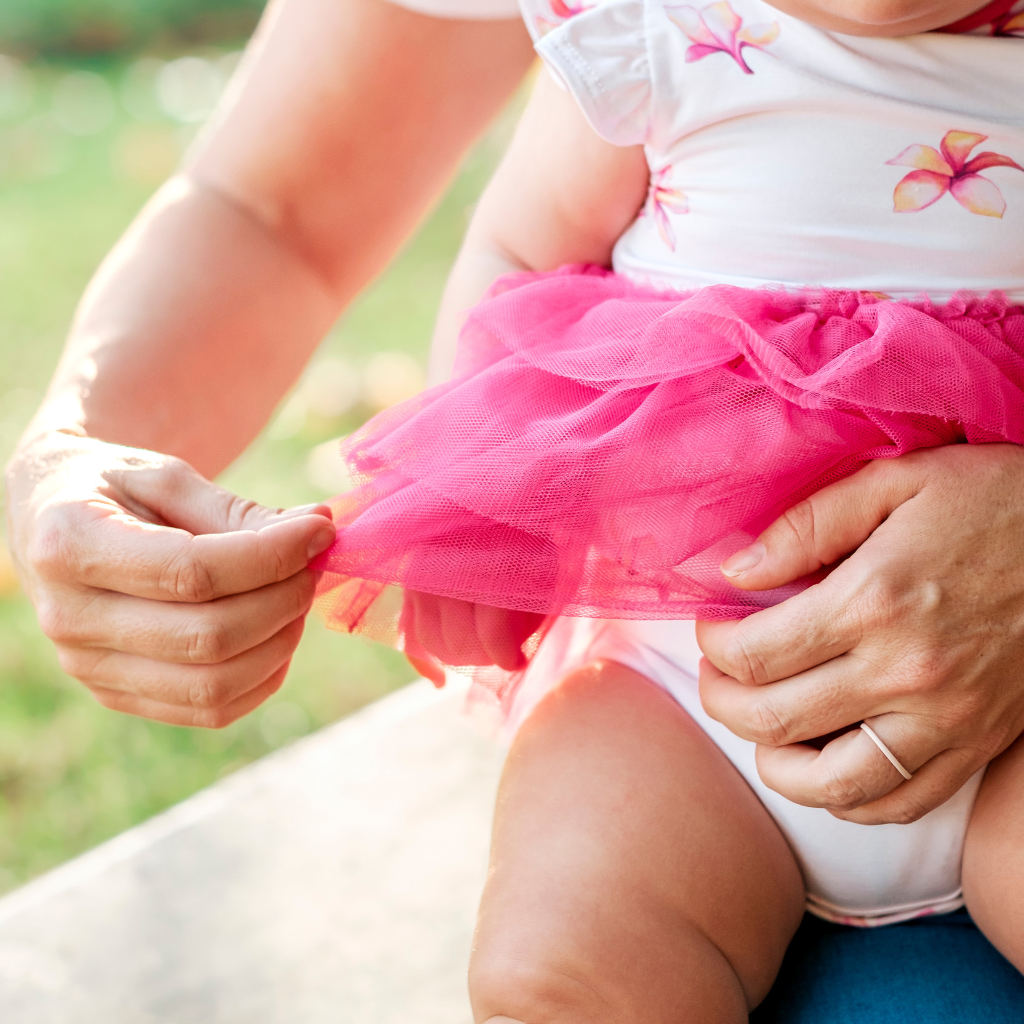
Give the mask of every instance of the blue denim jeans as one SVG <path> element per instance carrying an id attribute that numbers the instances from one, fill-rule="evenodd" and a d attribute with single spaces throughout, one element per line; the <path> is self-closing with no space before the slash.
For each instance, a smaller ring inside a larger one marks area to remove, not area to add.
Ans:
<path id="1" fill-rule="evenodd" d="M 776 983 L 766 1000 L 750 1017 L 751 1024 L 985 1024 L 1022 1024 L 1024 1020 L 1024 977 L 991 946 L 965 911 L 874 929 L 860 929 L 830 924 L 806 914 L 788 951 Z"/>

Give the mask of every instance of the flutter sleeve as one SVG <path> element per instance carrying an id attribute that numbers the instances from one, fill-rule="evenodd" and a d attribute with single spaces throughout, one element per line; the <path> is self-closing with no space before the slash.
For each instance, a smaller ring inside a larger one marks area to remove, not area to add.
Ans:
<path id="1" fill-rule="evenodd" d="M 646 33 L 644 0 L 609 0 L 597 6 L 580 12 L 544 33 L 536 42 L 536 49 L 554 75 L 575 97 L 589 123 L 601 137 L 614 144 L 625 146 L 646 142 L 651 118 L 651 78 Z"/>

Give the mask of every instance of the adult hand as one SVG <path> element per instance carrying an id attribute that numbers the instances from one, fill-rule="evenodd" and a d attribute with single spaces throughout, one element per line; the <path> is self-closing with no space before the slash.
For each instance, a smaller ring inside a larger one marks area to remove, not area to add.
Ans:
<path id="1" fill-rule="evenodd" d="M 838 817 L 865 824 L 914 821 L 952 796 L 974 772 L 1008 746 L 1024 729 L 1024 449 L 996 444 L 932 449 L 872 463 L 854 476 L 822 490 L 781 517 L 752 546 L 723 563 L 723 572 L 742 590 L 761 590 L 778 586 L 846 558 L 822 581 L 783 603 L 737 621 L 698 624 L 698 640 L 707 658 L 702 665 L 701 693 L 706 711 L 739 735 L 758 743 L 758 768 L 766 785 L 798 803 L 826 808 Z M 850 730 L 819 749 L 805 743 L 863 721 L 867 722 L 914 777 L 906 782 L 861 729 Z"/>
<path id="2" fill-rule="evenodd" d="M 53 431 L 25 446 L 8 467 L 9 542 L 45 634 L 55 643 L 63 669 L 83 682 L 105 707 L 178 725 L 222 727 L 249 712 L 281 686 L 313 597 L 315 580 L 307 562 L 331 544 L 335 531 L 324 506 L 274 511 L 241 499 L 216 486 L 179 459 Z"/>

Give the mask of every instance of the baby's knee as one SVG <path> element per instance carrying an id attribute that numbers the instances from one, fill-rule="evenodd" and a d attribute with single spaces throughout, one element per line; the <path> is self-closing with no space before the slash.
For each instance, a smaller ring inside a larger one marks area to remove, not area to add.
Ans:
<path id="1" fill-rule="evenodd" d="M 600 1024 L 618 1022 L 596 992 L 585 983 L 544 963 L 534 963 L 476 951 L 471 962 L 469 977 L 470 996 L 476 1022 L 490 1024 L 574 1024 L 585 1021 Z"/>
<path id="2" fill-rule="evenodd" d="M 505 943 L 493 935 L 475 948 L 470 966 L 469 989 L 477 1024 L 676 1024 L 683 1019 L 709 1024 L 746 1024 L 749 1006 L 739 979 L 719 949 L 695 930 L 683 929 L 686 934 L 663 944 L 671 949 L 653 948 L 638 935 L 621 934 L 618 955 L 609 950 L 567 942 Z M 592 938 L 599 947 L 600 922 L 594 921 Z"/>

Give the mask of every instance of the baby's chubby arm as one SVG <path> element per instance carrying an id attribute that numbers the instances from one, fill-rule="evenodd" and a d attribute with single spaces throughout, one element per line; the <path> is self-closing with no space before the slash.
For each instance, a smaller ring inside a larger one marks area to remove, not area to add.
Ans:
<path id="1" fill-rule="evenodd" d="M 638 214 L 647 193 L 649 173 L 642 146 L 619 147 L 602 140 L 587 123 L 574 99 L 543 70 L 507 153 L 476 207 L 462 248 L 447 283 L 436 326 L 430 368 L 432 384 L 448 379 L 454 359 L 457 336 L 466 311 L 476 303 L 500 274 L 524 270 L 550 270 L 571 262 L 609 265 L 613 244 Z"/>
<path id="2" fill-rule="evenodd" d="M 575 101 L 544 70 L 539 79 L 507 153 L 479 201 L 460 252 L 447 283 L 436 326 L 430 368 L 431 384 L 449 379 L 454 361 L 458 334 L 467 310 L 477 303 L 500 275 L 519 270 L 551 270 L 568 263 L 609 264 L 614 242 L 637 216 L 646 196 L 649 174 L 642 147 L 619 148 L 601 139 L 586 122 Z M 475 636 L 475 653 L 463 648 L 458 663 L 495 664 L 509 671 L 523 667 L 522 641 L 538 627 L 540 617 L 420 594 L 411 594 L 416 646 L 450 665 L 445 636 L 459 636 L 465 646 Z M 440 683 L 443 677 L 430 663 L 409 657 L 422 673 Z"/>

